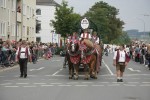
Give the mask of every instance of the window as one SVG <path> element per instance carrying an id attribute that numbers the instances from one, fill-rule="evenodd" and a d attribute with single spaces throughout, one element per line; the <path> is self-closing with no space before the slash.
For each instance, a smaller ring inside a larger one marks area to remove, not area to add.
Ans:
<path id="1" fill-rule="evenodd" d="M 23 31 L 22 36 L 25 36 L 26 32 L 26 29 L 24 25 L 23 27 Z"/>
<path id="2" fill-rule="evenodd" d="M 41 9 L 36 9 L 36 15 L 41 15 Z"/>
<path id="3" fill-rule="evenodd" d="M 3 7 L 3 0 L 0 0 L 0 7 Z"/>
<path id="4" fill-rule="evenodd" d="M 28 5 L 27 7 L 27 18 L 29 18 L 30 14 L 30 9 Z"/>
<path id="5" fill-rule="evenodd" d="M 3 29 L 3 26 L 1 21 L 0 24 L 0 35 L 2 36 L 3 31 L 2 33 Z"/>
<path id="6" fill-rule="evenodd" d="M 32 28 L 30 27 L 29 33 L 31 36 L 32 32 Z"/>
<path id="7" fill-rule="evenodd" d="M 29 27 L 27 27 L 27 35 L 29 35 Z"/>
<path id="8" fill-rule="evenodd" d="M 32 17 L 33 19 L 35 15 L 34 10 L 33 8 L 32 10 Z"/>
<path id="9" fill-rule="evenodd" d="M 16 5 L 16 0 L 12 0 L 11 5 L 12 11 L 15 11 Z"/>
<path id="10" fill-rule="evenodd" d="M 36 42 L 41 42 L 41 37 L 36 37 Z"/>
<path id="11" fill-rule="evenodd" d="M 34 28 L 32 28 L 32 33 L 34 36 L 35 33 Z"/>
<path id="12" fill-rule="evenodd" d="M 6 0 L 0 0 L 0 7 L 6 8 Z"/>
<path id="13" fill-rule="evenodd" d="M 26 15 L 26 6 L 27 5 L 23 4 L 23 15 Z"/>
<path id="14" fill-rule="evenodd" d="M 30 6 L 30 17 L 32 17 L 32 8 Z"/>
<path id="15" fill-rule="evenodd" d="M 3 25 L 3 36 L 6 36 L 6 31 L 7 25 L 6 27 L 6 22 L 4 22 Z"/>
<path id="16" fill-rule="evenodd" d="M 20 26 L 19 28 L 19 23 L 17 23 L 17 36 L 19 36 L 19 32 Z"/>
<path id="17" fill-rule="evenodd" d="M 6 23 L 4 22 L 0 22 L 0 34 L 1 36 L 5 36 L 6 34 Z"/>
<path id="18" fill-rule="evenodd" d="M 11 35 L 14 36 L 15 36 L 15 24 L 11 24 Z"/>

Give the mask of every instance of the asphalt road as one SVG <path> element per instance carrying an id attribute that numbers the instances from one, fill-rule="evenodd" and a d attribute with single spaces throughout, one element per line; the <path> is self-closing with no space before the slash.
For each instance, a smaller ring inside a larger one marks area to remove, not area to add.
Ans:
<path id="1" fill-rule="evenodd" d="M 84 77 L 82 72 L 80 72 L 79 80 L 70 80 L 69 77 L 68 72 L 68 68 L 65 69 L 62 67 L 63 63 L 63 57 L 55 57 L 50 60 L 42 60 L 34 64 L 29 63 L 28 66 L 28 76 L 26 79 L 22 78 L 19 78 L 19 67 L 16 67 L 2 71 L 1 69 L 0 72 L 0 100 L 150 100 L 150 72 L 145 66 L 135 62 L 131 61 L 126 69 L 124 77 L 124 82 L 122 83 L 117 83 L 116 81 L 115 68 L 112 64 L 112 54 L 108 55 L 110 56 L 104 56 L 103 59 L 103 63 L 101 68 L 101 72 L 99 74 L 97 79 L 84 80 Z"/>

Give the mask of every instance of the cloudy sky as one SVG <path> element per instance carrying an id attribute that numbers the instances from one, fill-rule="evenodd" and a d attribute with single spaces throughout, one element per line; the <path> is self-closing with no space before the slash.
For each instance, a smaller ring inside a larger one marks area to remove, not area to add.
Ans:
<path id="1" fill-rule="evenodd" d="M 116 7 L 118 10 L 119 8 L 119 13 L 118 17 L 122 19 L 126 24 L 123 26 L 125 27 L 124 30 L 137 29 L 140 31 L 144 31 L 144 23 L 145 25 L 145 31 L 150 31 L 150 5 L 150 0 L 65 0 L 68 1 L 69 6 L 70 6 L 74 7 L 74 11 L 77 13 L 81 14 L 82 15 L 92 7 L 95 3 L 95 2 L 102 1 L 106 2 L 110 5 Z M 63 1 L 61 0 L 55 0 L 56 2 L 60 4 Z M 143 16 L 145 15 L 149 15 L 149 16 Z"/>

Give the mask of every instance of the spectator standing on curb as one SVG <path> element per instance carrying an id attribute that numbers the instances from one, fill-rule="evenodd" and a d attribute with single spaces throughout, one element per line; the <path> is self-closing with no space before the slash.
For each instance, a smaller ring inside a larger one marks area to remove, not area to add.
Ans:
<path id="1" fill-rule="evenodd" d="M 147 46 L 147 51 L 145 57 L 148 62 L 148 67 L 150 71 L 150 44 L 148 45 Z"/>
<path id="2" fill-rule="evenodd" d="M 125 68 L 127 65 L 130 59 L 125 50 L 124 49 L 124 45 L 121 45 L 119 49 L 120 50 L 115 51 L 113 59 L 113 65 L 116 66 L 117 81 L 118 82 L 123 82 L 123 74 L 125 70 Z"/>
<path id="3" fill-rule="evenodd" d="M 26 43 L 26 41 L 22 41 L 21 45 L 18 49 L 16 53 L 16 61 L 19 62 L 20 70 L 20 74 L 21 72 L 20 77 L 23 77 L 23 75 L 25 79 L 27 76 L 27 67 L 28 57 L 31 63 L 31 56 L 29 48 Z"/>

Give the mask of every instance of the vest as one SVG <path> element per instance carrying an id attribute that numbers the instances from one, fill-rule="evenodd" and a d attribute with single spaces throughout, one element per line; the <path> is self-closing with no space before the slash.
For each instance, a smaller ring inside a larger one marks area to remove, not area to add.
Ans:
<path id="1" fill-rule="evenodd" d="M 130 61 L 130 57 L 127 55 L 126 51 L 124 51 L 125 53 L 125 62 L 129 62 Z M 116 63 L 118 63 L 119 62 L 120 54 L 119 50 L 117 50 Z"/>
<path id="2" fill-rule="evenodd" d="M 96 35 L 96 39 L 93 35 L 92 38 L 92 42 L 95 43 L 95 41 L 96 41 L 98 37 Z M 95 39 L 94 40 L 94 38 L 95 38 Z"/>
<path id="3" fill-rule="evenodd" d="M 21 51 L 20 53 L 21 50 L 21 47 L 19 47 L 18 56 L 17 56 L 19 60 L 20 58 Z M 25 55 L 28 59 L 28 48 L 26 46 Z"/>
<path id="4" fill-rule="evenodd" d="M 89 34 L 87 33 L 83 33 L 83 38 L 88 39 L 89 39 Z"/>

